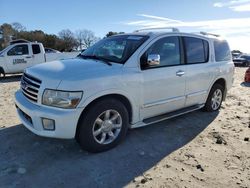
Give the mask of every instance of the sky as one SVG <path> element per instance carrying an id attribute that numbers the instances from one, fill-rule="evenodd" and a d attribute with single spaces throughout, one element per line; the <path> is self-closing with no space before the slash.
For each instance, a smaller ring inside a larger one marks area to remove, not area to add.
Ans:
<path id="1" fill-rule="evenodd" d="M 42 30 L 47 33 L 52 34 L 56 34 L 63 29 L 69 29 L 73 32 L 80 29 L 86 29 L 91 30 L 99 37 L 104 37 L 106 33 L 110 31 L 123 32 L 132 32 L 137 29 L 143 28 L 164 27 L 176 27 L 185 32 L 193 32 L 204 31 L 218 34 L 226 38 L 229 42 L 231 49 L 238 49 L 244 52 L 250 53 L 250 0 L 158 0 L 93 0 L 89 1 L 83 0 L 73 0 L 69 1 L 63 0 L 22 0 L 0 0 L 0 24 L 18 22 L 25 26 L 29 30 Z"/>

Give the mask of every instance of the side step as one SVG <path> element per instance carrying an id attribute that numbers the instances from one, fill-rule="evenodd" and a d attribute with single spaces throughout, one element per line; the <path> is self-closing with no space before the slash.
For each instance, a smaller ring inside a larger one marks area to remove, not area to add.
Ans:
<path id="1" fill-rule="evenodd" d="M 155 123 L 168 119 L 190 112 L 197 110 L 203 107 L 205 105 L 195 105 L 193 106 L 187 107 L 182 109 L 171 112 L 164 114 L 149 118 L 143 120 L 143 124 L 144 123 L 148 125 L 149 124 Z"/>

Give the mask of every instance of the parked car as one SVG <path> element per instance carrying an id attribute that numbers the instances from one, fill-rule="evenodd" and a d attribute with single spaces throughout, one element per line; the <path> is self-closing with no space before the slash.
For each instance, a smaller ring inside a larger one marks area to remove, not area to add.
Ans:
<path id="1" fill-rule="evenodd" d="M 232 58 L 235 59 L 239 57 L 241 54 L 242 56 L 242 52 L 238 51 L 234 51 L 230 53 L 232 53 Z"/>
<path id="2" fill-rule="evenodd" d="M 60 51 L 50 48 L 45 48 L 45 53 L 62 53 Z"/>
<path id="3" fill-rule="evenodd" d="M 59 60 L 46 64 L 42 64 L 26 69 L 21 81 L 21 89 L 15 93 L 15 101 L 18 115 L 24 126 L 34 133 L 40 136 L 71 139 L 75 138 L 85 150 L 92 152 L 100 152 L 113 148 L 125 138 L 128 128 L 135 128 L 148 125 L 202 108 L 207 111 L 212 112 L 219 110 L 222 102 L 226 97 L 227 91 L 231 88 L 233 81 L 234 67 L 229 47 L 227 41 L 203 32 L 202 34 L 181 33 L 174 27 L 172 32 L 138 32 L 113 36 L 103 39 L 82 53 L 78 58 L 67 60 Z"/>
<path id="4" fill-rule="evenodd" d="M 6 74 L 19 73 L 23 72 L 26 68 L 42 63 L 60 59 L 64 59 L 76 57 L 78 53 L 77 52 L 69 53 L 45 53 L 45 50 L 42 43 L 32 42 L 27 41 L 23 40 L 15 40 L 17 41 L 12 41 L 10 46 L 9 46 L 2 51 L 0 53 L 0 76 L 5 76 Z"/>
<path id="5" fill-rule="evenodd" d="M 81 56 L 81 54 L 87 49 L 82 49 L 77 56 L 77 57 Z"/>
<path id="6" fill-rule="evenodd" d="M 237 58 L 233 59 L 233 61 L 236 67 L 237 66 L 244 66 L 245 67 L 250 66 L 250 55 L 245 54 L 243 55 L 242 55 Z"/>
<path id="7" fill-rule="evenodd" d="M 245 75 L 245 79 L 244 77 L 245 82 L 250 82 L 250 67 L 246 70 Z"/>

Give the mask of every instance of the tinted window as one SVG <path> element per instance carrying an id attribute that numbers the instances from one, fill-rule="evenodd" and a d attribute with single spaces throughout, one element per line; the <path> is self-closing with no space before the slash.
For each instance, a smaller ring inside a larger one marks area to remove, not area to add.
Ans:
<path id="1" fill-rule="evenodd" d="M 222 41 L 216 40 L 214 41 L 215 55 L 215 60 L 218 61 L 227 61 L 231 60 L 231 54 L 228 43 L 226 41 Z"/>
<path id="2" fill-rule="evenodd" d="M 201 39 L 190 37 L 184 37 L 184 41 L 186 52 L 186 60 L 188 64 L 200 63 L 204 63 L 208 61 L 209 57 L 209 46 L 207 41 Z"/>
<path id="3" fill-rule="evenodd" d="M 145 53 L 142 57 L 141 60 L 141 64 L 142 62 L 144 65 L 147 60 L 148 55 L 156 54 L 160 55 L 160 65 L 157 65 L 153 67 L 170 66 L 177 65 L 181 64 L 180 50 L 179 43 L 179 38 L 177 37 L 166 37 L 164 38 L 163 38 L 154 43 Z"/>
<path id="4" fill-rule="evenodd" d="M 38 44 L 34 44 L 33 46 L 32 44 L 32 48 L 33 54 L 39 54 L 41 52 L 40 47 Z"/>
<path id="5" fill-rule="evenodd" d="M 247 60 L 250 60 L 250 56 L 242 55 L 244 56 L 240 56 L 240 58 L 243 58 Z"/>
<path id="6" fill-rule="evenodd" d="M 14 47 L 7 52 L 7 55 L 10 56 L 21 55 L 25 55 L 29 54 L 28 49 L 28 45 L 18 45 Z"/>

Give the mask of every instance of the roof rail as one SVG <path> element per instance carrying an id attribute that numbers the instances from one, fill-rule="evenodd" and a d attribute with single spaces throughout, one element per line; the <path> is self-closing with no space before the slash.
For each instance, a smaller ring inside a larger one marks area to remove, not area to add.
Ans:
<path id="1" fill-rule="evenodd" d="M 205 35 L 209 35 L 217 37 L 220 37 L 220 35 L 206 32 L 201 31 L 200 34 Z"/>
<path id="2" fill-rule="evenodd" d="M 179 29 L 178 28 L 170 27 L 161 27 L 157 28 L 144 28 L 136 30 L 133 32 L 137 32 L 151 30 L 155 30 L 168 29 L 173 31 L 171 32 L 179 32 Z"/>
<path id="3" fill-rule="evenodd" d="M 30 41 L 23 39 L 16 39 L 18 40 L 14 40 L 10 41 L 10 45 L 20 43 L 29 43 Z"/>

